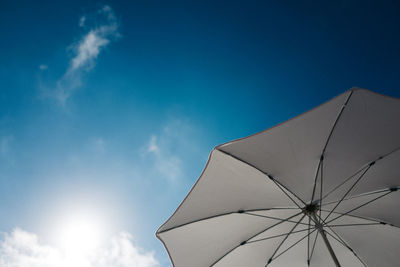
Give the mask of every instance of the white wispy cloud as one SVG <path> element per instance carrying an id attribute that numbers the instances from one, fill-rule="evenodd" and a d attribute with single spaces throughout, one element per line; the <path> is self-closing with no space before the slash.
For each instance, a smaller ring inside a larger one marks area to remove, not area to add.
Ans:
<path id="1" fill-rule="evenodd" d="M 40 70 L 44 70 L 48 69 L 48 66 L 46 64 L 43 64 L 39 65 L 39 67 Z"/>
<path id="2" fill-rule="evenodd" d="M 167 178 L 169 182 L 173 183 L 177 181 L 182 175 L 182 162 L 181 158 L 174 154 L 170 149 L 169 144 L 172 141 L 168 139 L 171 137 L 164 134 L 166 132 L 162 132 L 158 135 L 152 134 L 148 143 L 147 148 L 147 155 L 153 155 L 153 168 L 159 172 L 163 177 Z"/>
<path id="3" fill-rule="evenodd" d="M 111 239 L 107 245 L 96 251 L 91 255 L 86 257 L 72 260 L 59 249 L 51 246 L 42 244 L 36 234 L 19 229 L 15 229 L 10 233 L 3 233 L 0 243 L 0 266 L 5 267 L 100 267 L 155 267 L 160 265 L 155 258 L 153 252 L 147 252 L 134 244 L 132 236 L 128 233 L 122 232 Z"/>
<path id="4" fill-rule="evenodd" d="M 189 121 L 182 118 L 173 117 L 169 119 L 160 129 L 157 133 L 151 134 L 145 146 L 143 155 L 149 159 L 151 159 L 152 169 L 156 171 L 169 182 L 173 184 L 183 177 L 184 173 L 184 162 L 186 156 L 190 157 L 190 155 L 182 156 L 185 154 L 193 153 L 194 147 L 197 147 L 196 142 L 192 141 L 194 128 Z"/>
<path id="5" fill-rule="evenodd" d="M 61 78 L 56 83 L 55 88 L 50 90 L 42 85 L 41 88 L 45 96 L 54 98 L 63 106 L 65 106 L 67 101 L 73 92 L 78 88 L 82 86 L 83 75 L 91 70 L 94 66 L 95 62 L 102 50 L 112 42 L 116 40 L 120 37 L 118 21 L 113 10 L 110 6 L 106 5 L 97 11 L 94 16 L 97 23 L 95 27 L 88 27 L 88 16 L 86 15 L 81 17 L 79 21 L 79 25 L 87 30 L 85 34 L 78 41 L 69 47 L 73 51 L 73 55 L 65 72 Z"/>
<path id="6" fill-rule="evenodd" d="M 173 183 L 177 181 L 182 175 L 182 160 L 177 156 L 172 153 L 166 148 L 161 149 L 159 145 L 161 145 L 157 141 L 158 135 L 152 135 L 149 142 L 147 152 L 154 156 L 154 161 L 153 166 L 163 177 L 167 178 L 169 182 Z"/>
<path id="7" fill-rule="evenodd" d="M 95 261 L 93 266 L 100 267 L 108 267 L 112 266 L 125 267 L 151 267 L 159 265 L 158 261 L 154 258 L 154 252 L 143 252 L 143 250 L 133 244 L 132 237 L 129 233 L 123 232 L 117 236 L 112 239 L 111 245 L 109 249 L 103 251 Z"/>
<path id="8" fill-rule="evenodd" d="M 160 149 L 157 143 L 157 137 L 156 135 L 152 135 L 150 138 L 149 145 L 148 143 L 148 148 L 147 150 L 149 153 L 160 154 Z"/>
<path id="9" fill-rule="evenodd" d="M 42 267 L 61 266 L 61 256 L 57 250 L 48 246 L 40 245 L 37 236 L 31 233 L 26 232 L 16 228 L 11 234 L 5 233 L 3 239 L 0 243 L 0 266 L 7 267 Z"/>
<path id="10" fill-rule="evenodd" d="M 79 25 L 80 27 L 84 27 L 86 19 L 86 16 L 82 16 L 79 21 Z"/>

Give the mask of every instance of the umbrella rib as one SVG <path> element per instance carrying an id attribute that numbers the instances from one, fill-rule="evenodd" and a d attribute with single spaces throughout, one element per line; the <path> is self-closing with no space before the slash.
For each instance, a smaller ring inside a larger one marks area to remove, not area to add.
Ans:
<path id="1" fill-rule="evenodd" d="M 344 184 L 355 176 L 362 171 L 363 171 L 364 168 L 368 167 L 370 163 L 364 165 L 358 170 L 339 184 L 325 195 L 324 195 L 322 199 L 324 199 L 339 188 Z M 386 158 L 392 154 L 398 151 L 400 151 L 400 147 L 398 147 L 393 150 L 375 159 L 373 162 L 375 162 L 375 163 Z"/>
<path id="2" fill-rule="evenodd" d="M 322 199 L 324 199 L 329 196 L 329 195 L 335 191 L 347 182 L 353 178 L 358 174 L 363 171 L 367 166 L 368 168 L 368 165 L 365 165 L 350 176 L 347 178 L 342 182 L 330 191 L 323 196 Z"/>
<path id="3" fill-rule="evenodd" d="M 287 192 L 281 187 L 281 184 L 276 181 L 274 177 L 270 176 L 268 176 L 277 186 L 293 203 L 297 205 L 299 209 L 303 209 L 302 208 Z"/>
<path id="4" fill-rule="evenodd" d="M 335 236 L 336 235 L 337 238 L 341 240 L 341 243 L 342 241 L 344 245 L 345 244 L 353 253 L 354 251 L 340 236 L 340 235 L 335 232 L 331 227 L 332 226 L 326 226 L 331 232 L 332 230 L 332 234 L 333 232 Z M 327 233 L 329 233 L 328 230 Z"/>
<path id="5" fill-rule="evenodd" d="M 338 212 L 332 212 L 335 214 L 344 215 L 352 217 L 361 219 L 370 221 L 378 223 L 385 225 L 385 224 L 395 227 L 400 228 L 400 226 L 397 226 L 392 224 L 377 220 L 378 219 L 367 218 L 362 216 L 349 214 L 346 214 Z M 325 210 L 324 210 L 322 211 L 329 212 Z"/>
<path id="6" fill-rule="evenodd" d="M 273 225 L 268 227 L 262 231 L 254 235 L 246 240 L 246 242 L 267 231 L 284 222 L 286 222 L 291 219 L 301 214 L 302 212 L 302 211 L 300 212 L 295 214 L 291 216 L 286 219 L 279 222 Z"/>
<path id="7" fill-rule="evenodd" d="M 351 250 L 352 250 L 351 248 L 347 246 L 344 242 L 333 235 L 328 231 L 324 231 L 338 242 L 340 243 L 347 248 Z"/>
<path id="8" fill-rule="evenodd" d="M 184 226 L 199 222 L 204 221 L 215 218 L 219 217 L 224 216 L 230 215 L 238 213 L 241 214 L 249 212 L 265 211 L 274 210 L 280 210 L 293 209 L 298 210 L 298 208 L 288 208 L 284 207 L 286 208 L 274 208 L 262 209 L 258 209 L 242 210 L 224 213 L 211 216 L 196 220 L 192 221 L 179 225 L 157 232 L 160 234 L 173 230 L 177 228 L 184 227 Z M 284 219 L 279 219 L 282 220 L 286 220 Z"/>
<path id="9" fill-rule="evenodd" d="M 338 122 L 342 115 L 344 110 L 348 103 L 350 99 L 353 94 L 353 90 L 351 90 L 351 91 L 347 98 L 345 102 L 342 106 L 340 111 L 334 123 L 327 139 L 324 147 L 322 151 L 322 155 L 324 155 L 328 145 L 333 133 L 334 129 L 335 129 Z"/>
<path id="10" fill-rule="evenodd" d="M 323 161 L 325 152 L 330 141 L 335 128 L 344 111 L 344 110 L 348 103 L 353 93 L 353 91 L 352 90 L 348 96 L 347 96 L 346 100 L 342 106 L 337 116 L 333 125 L 327 138 L 321 154 L 317 169 L 316 174 L 316 176 L 314 182 L 313 191 L 311 201 L 313 203 L 316 186 L 319 169 L 322 161 Z"/>
<path id="11" fill-rule="evenodd" d="M 281 242 L 275 250 L 272 255 L 268 261 L 267 265 L 271 262 L 278 251 L 283 244 L 294 230 L 304 218 L 306 215 L 305 213 L 301 218 L 294 226 Z"/>
<path id="12" fill-rule="evenodd" d="M 379 225 L 383 225 L 383 223 L 377 222 L 375 223 L 360 223 L 356 224 L 358 223 L 352 224 L 345 224 L 329 225 L 330 226 L 326 225 L 324 226 L 331 227 L 340 227 L 357 226 L 366 226 Z"/>
<path id="13" fill-rule="evenodd" d="M 275 217 L 269 216 L 257 214 L 252 213 L 248 212 L 245 211 L 244 214 L 249 215 L 260 217 L 276 220 L 280 220 L 281 221 L 286 219 Z M 297 223 L 297 221 L 287 220 L 285 221 L 290 222 Z M 303 223 L 299 223 L 303 225 L 307 225 L 309 224 Z"/>
<path id="14" fill-rule="evenodd" d="M 321 164 L 323 160 L 323 156 L 321 156 L 318 164 L 315 176 L 313 188 L 312 195 L 310 203 L 312 203 L 314 199 L 316 188 L 316 186 L 318 178 L 319 171 L 321 167 Z"/>
<path id="15" fill-rule="evenodd" d="M 350 250 L 359 261 L 366 267 L 368 266 L 361 260 L 361 259 L 358 255 L 343 239 L 332 229 L 328 226 L 329 230 L 333 232 L 334 234 L 333 236 L 329 231 L 324 231 L 333 238 L 340 243 L 345 247 Z M 337 238 L 334 236 L 335 235 L 337 236 Z"/>
<path id="16" fill-rule="evenodd" d="M 379 196 L 359 206 L 354 208 L 349 211 L 348 211 L 325 223 L 325 220 L 324 223 L 325 225 L 342 217 L 366 205 L 383 197 L 395 191 L 390 191 L 385 194 Z M 394 190 L 397 191 L 397 188 Z"/>
<path id="17" fill-rule="evenodd" d="M 258 242 L 264 241 L 275 238 L 288 235 L 289 234 L 301 233 L 302 232 L 308 231 L 308 227 L 307 229 L 298 230 L 294 231 L 281 234 L 267 237 L 265 238 L 258 239 L 246 242 L 246 244 L 248 244 Z M 316 227 L 312 228 L 312 229 L 316 229 L 314 228 Z"/>
<path id="18" fill-rule="evenodd" d="M 361 180 L 371 167 L 372 166 L 376 163 L 375 162 L 371 162 L 365 170 L 360 176 L 346 192 L 340 200 L 341 201 L 337 202 L 333 209 L 330 211 L 323 221 L 322 224 L 326 223 L 325 222 L 332 213 L 340 204 L 346 197 L 351 191 L 358 183 Z"/>
<path id="19" fill-rule="evenodd" d="M 304 236 L 289 247 L 275 257 L 271 260 L 271 261 L 276 259 L 282 255 L 295 246 L 303 240 L 308 236 L 310 235 L 308 234 Z M 315 230 L 312 230 L 310 234 L 314 233 L 313 232 L 317 230 L 317 228 L 313 229 Z"/>
<path id="20" fill-rule="evenodd" d="M 210 265 L 210 267 L 214 266 L 216 264 L 233 251 L 239 247 L 246 244 L 248 241 L 265 232 L 284 222 L 293 218 L 301 214 L 302 212 L 302 211 L 300 212 L 295 214 L 291 216 L 286 219 L 276 223 L 276 224 L 273 225 L 268 227 L 265 229 L 257 233 L 251 237 L 247 239 L 248 240 L 242 242 L 238 245 L 234 247 L 223 255 L 223 256 L 219 258 Z"/>
<path id="21" fill-rule="evenodd" d="M 189 225 L 195 223 L 199 222 L 204 221 L 215 218 L 229 215 L 237 213 L 241 213 L 239 212 L 227 212 L 229 213 L 225 213 L 211 216 L 196 220 L 192 221 L 182 224 L 166 229 L 158 232 L 158 234 L 161 234 L 175 229 Z"/>
<path id="22" fill-rule="evenodd" d="M 275 207 L 277 208 L 270 208 L 267 210 L 298 210 L 298 207 L 279 207 L 281 208 Z M 247 210 L 250 211 L 252 210 Z M 258 210 L 253 210 L 256 211 Z"/>
<path id="23" fill-rule="evenodd" d="M 285 186 L 276 180 L 274 177 L 267 173 L 263 171 L 254 165 L 232 154 L 228 152 L 216 148 L 216 150 L 220 151 L 220 152 L 225 154 L 247 165 L 253 168 L 261 173 L 265 175 L 270 179 L 275 182 L 276 185 L 280 185 L 294 196 L 302 203 L 305 205 L 307 204 L 300 198 L 300 197 L 295 194 Z M 294 204 L 300 208 L 301 208 L 297 202 L 292 199 L 294 198 L 289 197 L 293 202 Z M 278 186 L 284 193 L 288 196 L 288 195 L 282 188 Z"/>
<path id="24" fill-rule="evenodd" d="M 356 195 L 351 196 L 344 199 L 341 201 L 345 201 L 353 199 L 360 197 L 368 196 L 371 195 L 386 192 L 392 189 L 387 188 L 385 189 L 374 191 L 369 192 Z M 341 200 L 337 200 L 335 201 L 331 201 L 323 204 L 322 206 L 324 206 L 336 203 L 340 201 Z"/>
<path id="25" fill-rule="evenodd" d="M 320 191 L 320 195 L 319 212 L 319 221 L 321 222 L 322 204 L 323 187 L 323 160 L 321 163 L 321 174 Z"/>

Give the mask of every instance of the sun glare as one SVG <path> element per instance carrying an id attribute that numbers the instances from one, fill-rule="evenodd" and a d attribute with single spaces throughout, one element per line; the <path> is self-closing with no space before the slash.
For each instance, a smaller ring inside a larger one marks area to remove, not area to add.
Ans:
<path id="1" fill-rule="evenodd" d="M 102 230 L 98 222 L 93 219 L 89 218 L 71 218 L 63 223 L 60 228 L 59 239 L 60 247 L 67 255 L 72 256 L 84 256 L 92 252 L 100 246 L 101 240 Z"/>

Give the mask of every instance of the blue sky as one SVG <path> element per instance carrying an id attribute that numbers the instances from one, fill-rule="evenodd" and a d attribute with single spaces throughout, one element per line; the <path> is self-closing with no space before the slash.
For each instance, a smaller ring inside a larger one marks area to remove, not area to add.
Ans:
<path id="1" fill-rule="evenodd" d="M 291 1 L 40 1 L 2 1 L 0 12 L 0 180 L 0 250 L 12 245 L 20 250 L 25 239 L 42 251 L 41 266 L 46 266 L 49 255 L 61 251 L 58 233 L 62 224 L 70 218 L 89 218 L 102 229 L 104 250 L 122 243 L 130 248 L 129 258 L 139 267 L 170 266 L 169 260 L 161 244 L 154 236 L 155 231 L 172 213 L 197 179 L 213 146 L 265 129 L 307 110 L 355 86 L 398 97 L 400 93 L 400 30 L 399 5 L 390 1 Z M 19 254 L 0 257 L 1 264 L 20 263 Z M 107 266 L 120 266 L 115 258 L 107 256 Z M 86 260 L 81 266 L 98 267 L 103 265 Z"/>

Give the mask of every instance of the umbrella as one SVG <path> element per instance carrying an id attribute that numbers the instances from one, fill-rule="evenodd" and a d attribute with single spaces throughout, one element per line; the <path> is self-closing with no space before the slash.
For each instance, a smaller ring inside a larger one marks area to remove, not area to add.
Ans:
<path id="1" fill-rule="evenodd" d="M 269 129 L 253 135 L 217 146 L 211 153 L 205 168 L 197 182 L 175 212 L 158 230 L 156 235 L 164 243 L 174 267 L 207 267 L 309 266 L 399 266 L 400 244 L 400 195 L 398 191 L 400 180 L 400 100 L 358 88 L 353 88 L 314 109 Z"/>

